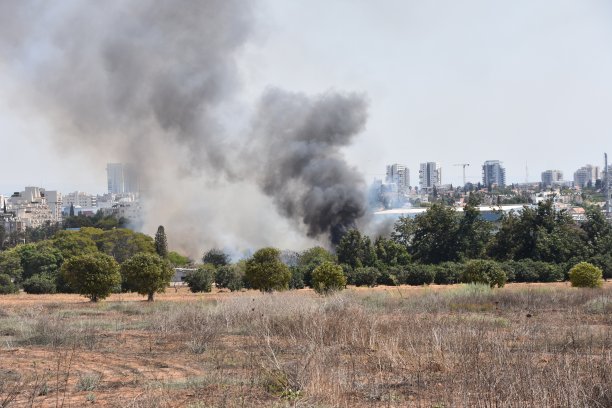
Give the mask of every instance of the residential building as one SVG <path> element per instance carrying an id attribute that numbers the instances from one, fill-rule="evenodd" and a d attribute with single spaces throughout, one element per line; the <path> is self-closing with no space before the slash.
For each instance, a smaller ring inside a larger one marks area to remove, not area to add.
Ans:
<path id="1" fill-rule="evenodd" d="M 582 188 L 589 185 L 595 185 L 596 180 L 601 179 L 600 167 L 587 164 L 574 172 L 574 182 L 575 186 Z"/>
<path id="2" fill-rule="evenodd" d="M 559 170 L 547 170 L 541 173 L 541 179 L 543 186 L 547 187 L 560 184 L 563 182 L 563 172 Z"/>
<path id="3" fill-rule="evenodd" d="M 107 176 L 108 192 L 116 194 L 131 193 L 137 193 L 140 189 L 138 175 L 134 165 L 121 163 L 108 163 L 106 168 L 107 172 Z"/>
<path id="4" fill-rule="evenodd" d="M 39 227 L 48 222 L 54 223 L 61 222 L 61 209 L 62 203 L 61 198 L 61 194 L 56 191 L 47 191 L 43 188 L 38 187 L 28 186 L 21 192 L 15 192 L 12 196 L 5 200 L 8 213 L 12 214 L 9 222 L 13 223 L 7 228 L 13 231 L 27 228 L 34 228 Z"/>
<path id="5" fill-rule="evenodd" d="M 419 185 L 421 190 L 427 191 L 431 191 L 434 187 L 436 188 L 440 187 L 441 183 L 441 179 L 442 171 L 439 163 L 435 162 L 420 163 L 419 178 Z"/>
<path id="6" fill-rule="evenodd" d="M 489 187 L 495 186 L 500 187 L 505 187 L 506 181 L 505 169 L 502 164 L 499 160 L 487 160 L 482 167 L 482 178 L 484 186 Z"/>
<path id="7" fill-rule="evenodd" d="M 63 198 L 64 208 L 69 208 L 70 206 L 86 208 L 92 208 L 97 207 L 97 196 L 83 192 L 76 191 L 71 193 L 66 194 Z"/>
<path id="8" fill-rule="evenodd" d="M 397 163 L 392 165 L 387 165 L 386 174 L 386 184 L 395 184 L 399 192 L 403 193 L 409 191 L 410 187 L 410 179 L 409 170 L 406 165 L 398 164 Z"/>

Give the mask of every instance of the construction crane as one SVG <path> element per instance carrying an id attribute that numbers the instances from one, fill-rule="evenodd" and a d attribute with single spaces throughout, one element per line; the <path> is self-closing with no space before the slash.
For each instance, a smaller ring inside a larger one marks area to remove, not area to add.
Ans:
<path id="1" fill-rule="evenodd" d="M 461 166 L 462 168 L 463 182 L 463 186 L 467 185 L 466 184 L 466 179 L 465 168 L 471 164 L 467 163 L 461 163 L 459 164 L 454 164 L 454 166 Z"/>

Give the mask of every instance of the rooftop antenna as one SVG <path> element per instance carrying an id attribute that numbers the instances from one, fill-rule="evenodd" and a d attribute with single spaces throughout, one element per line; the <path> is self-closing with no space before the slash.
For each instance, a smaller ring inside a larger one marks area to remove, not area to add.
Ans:
<path id="1" fill-rule="evenodd" d="M 463 185 L 464 187 L 466 184 L 466 179 L 465 168 L 471 164 L 467 163 L 461 163 L 459 164 L 454 164 L 454 166 L 462 166 Z"/>

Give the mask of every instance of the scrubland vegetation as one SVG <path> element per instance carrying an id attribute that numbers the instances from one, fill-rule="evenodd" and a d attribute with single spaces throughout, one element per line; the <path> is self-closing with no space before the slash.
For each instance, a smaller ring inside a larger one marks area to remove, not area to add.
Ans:
<path id="1" fill-rule="evenodd" d="M 103 303 L 90 303 L 75 295 L 8 295 L 0 297 L 0 406 L 85 406 L 89 404 L 112 407 L 251 407 L 263 406 L 292 407 L 525 407 L 610 407 L 612 403 L 612 284 L 599 289 L 572 288 L 568 283 L 548 284 L 510 284 L 501 289 L 482 284 L 420 287 L 353 288 L 330 296 L 318 296 L 311 289 L 270 294 L 255 291 L 194 294 L 184 288 L 159 295 L 156 303 L 139 301 L 135 294 L 114 294 Z"/>

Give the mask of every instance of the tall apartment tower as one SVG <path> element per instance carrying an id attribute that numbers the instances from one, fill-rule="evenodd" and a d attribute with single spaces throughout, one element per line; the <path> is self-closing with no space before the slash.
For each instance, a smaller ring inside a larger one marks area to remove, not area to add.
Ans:
<path id="1" fill-rule="evenodd" d="M 405 192 L 409 190 L 410 186 L 410 176 L 408 167 L 405 165 L 396 163 L 392 165 L 387 165 L 386 172 L 386 183 L 392 183 L 396 184 L 399 192 Z"/>
<path id="2" fill-rule="evenodd" d="M 107 174 L 108 192 L 116 194 L 129 193 L 134 193 L 139 192 L 139 182 L 137 173 L 133 165 L 120 163 L 107 163 Z"/>
<path id="3" fill-rule="evenodd" d="M 563 172 L 559 170 L 547 170 L 541 173 L 541 180 L 542 184 L 546 187 L 561 183 L 563 180 Z"/>
<path id="4" fill-rule="evenodd" d="M 600 179 L 600 170 L 599 166 L 595 166 L 587 164 L 574 172 L 574 181 L 575 185 L 580 187 L 584 187 L 590 183 L 594 185 L 597 179 Z"/>
<path id="5" fill-rule="evenodd" d="M 425 190 L 427 191 L 431 190 L 435 187 L 438 188 L 441 184 L 441 179 L 442 171 L 439 163 L 435 162 L 420 163 L 419 176 L 419 183 L 421 190 Z"/>
<path id="6" fill-rule="evenodd" d="M 487 187 L 495 185 L 499 187 L 504 187 L 506 183 L 505 169 L 502 164 L 499 160 L 487 160 L 482 167 L 482 176 L 483 184 Z"/>

